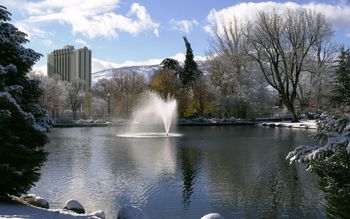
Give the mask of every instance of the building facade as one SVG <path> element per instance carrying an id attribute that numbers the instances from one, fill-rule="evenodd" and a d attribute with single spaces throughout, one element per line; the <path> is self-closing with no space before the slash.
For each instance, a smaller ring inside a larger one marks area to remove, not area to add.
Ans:
<path id="1" fill-rule="evenodd" d="M 48 54 L 47 71 L 49 76 L 56 74 L 60 75 L 61 79 L 70 82 L 76 79 L 79 79 L 84 82 L 84 91 L 89 91 L 91 88 L 91 50 L 85 47 L 78 49 L 74 49 L 74 46 L 67 45 L 61 49 L 55 50 Z"/>

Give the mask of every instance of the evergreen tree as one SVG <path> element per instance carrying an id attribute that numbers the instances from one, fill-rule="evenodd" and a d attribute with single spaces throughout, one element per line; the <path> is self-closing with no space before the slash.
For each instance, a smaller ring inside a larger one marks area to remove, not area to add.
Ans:
<path id="1" fill-rule="evenodd" d="M 194 60 L 193 50 L 192 50 L 191 46 L 186 37 L 185 35 L 183 38 L 185 43 L 186 49 L 186 57 L 183 69 L 184 70 L 180 72 L 179 76 L 184 86 L 187 86 L 189 83 L 194 81 L 198 76 L 202 74 L 202 73 L 198 68 L 197 64 Z"/>
<path id="2" fill-rule="evenodd" d="M 175 74 L 180 75 L 183 70 L 183 68 L 182 68 L 177 60 L 171 58 L 168 58 L 164 59 L 161 63 L 163 71 L 164 70 L 169 70 L 174 71 Z"/>
<path id="3" fill-rule="evenodd" d="M 25 48 L 23 44 L 27 43 L 26 34 L 20 31 L 15 27 L 9 23 L 11 15 L 6 8 L 0 5 L 0 199 L 7 199 L 11 195 L 19 195 L 27 191 L 39 179 L 41 167 L 46 158 L 46 154 L 42 148 L 47 141 L 46 133 L 49 129 L 49 119 L 46 110 L 39 105 L 39 98 L 42 94 L 38 80 L 30 79 L 26 75 L 30 70 L 33 65 L 42 55 L 30 49 Z"/>
<path id="4" fill-rule="evenodd" d="M 339 56 L 337 62 L 338 62 L 337 67 L 335 73 L 335 78 L 333 86 L 333 90 L 331 98 L 331 103 L 333 104 L 332 108 L 336 109 L 340 109 L 343 113 L 347 111 L 350 111 L 349 106 L 350 108 L 350 51 L 349 49 L 341 48 Z"/>

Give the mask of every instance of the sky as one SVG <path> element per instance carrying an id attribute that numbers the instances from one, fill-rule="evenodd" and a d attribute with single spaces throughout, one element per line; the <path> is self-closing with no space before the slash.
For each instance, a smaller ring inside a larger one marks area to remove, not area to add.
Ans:
<path id="1" fill-rule="evenodd" d="M 311 9 L 325 14 L 326 20 L 333 25 L 335 42 L 350 47 L 350 0 L 296 1 L 255 1 L 201 0 L 81 0 L 0 0 L 0 5 L 6 6 L 12 14 L 12 23 L 19 29 L 27 34 L 30 41 L 27 46 L 44 55 L 33 68 L 46 74 L 47 54 L 55 49 L 59 49 L 66 45 L 74 45 L 76 49 L 85 46 L 92 50 L 92 72 L 114 67 L 138 65 L 159 64 L 164 58 L 171 57 L 180 61 L 184 61 L 185 46 L 183 40 L 183 35 L 188 37 L 197 60 L 204 59 L 212 45 L 214 27 L 222 25 L 222 21 L 229 21 L 234 17 L 239 21 L 245 21 L 253 17 L 260 10 L 273 10 L 282 11 L 288 8 L 302 8 Z"/>

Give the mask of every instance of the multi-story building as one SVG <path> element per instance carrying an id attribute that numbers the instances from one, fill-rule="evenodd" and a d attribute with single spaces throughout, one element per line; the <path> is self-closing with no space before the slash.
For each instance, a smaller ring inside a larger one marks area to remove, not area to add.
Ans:
<path id="1" fill-rule="evenodd" d="M 56 74 L 60 75 L 62 80 L 68 81 L 70 82 L 76 79 L 79 79 L 84 82 L 84 91 L 90 90 L 91 86 L 91 50 L 85 47 L 78 49 L 74 49 L 74 46 L 66 45 L 61 49 L 55 50 L 48 54 L 48 59 L 47 68 L 48 76 L 52 76 L 52 75 Z"/>

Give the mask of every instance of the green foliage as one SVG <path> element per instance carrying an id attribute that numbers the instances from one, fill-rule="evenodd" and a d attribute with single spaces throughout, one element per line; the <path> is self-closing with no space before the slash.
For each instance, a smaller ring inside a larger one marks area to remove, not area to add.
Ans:
<path id="1" fill-rule="evenodd" d="M 337 64 L 338 62 L 337 67 L 335 72 L 335 76 L 333 86 L 333 91 L 331 95 L 331 98 L 332 108 L 336 109 L 340 109 L 343 113 L 347 111 L 350 111 L 349 106 L 350 108 L 350 51 L 349 49 L 341 48 L 340 53 L 338 57 Z"/>
<path id="2" fill-rule="evenodd" d="M 183 38 L 185 43 L 186 49 L 186 57 L 183 69 L 183 71 L 181 71 L 179 76 L 184 86 L 186 86 L 190 83 L 194 81 L 197 77 L 201 75 L 202 73 L 198 68 L 197 64 L 194 60 L 194 57 L 193 52 L 191 46 L 186 37 L 185 35 Z"/>
<path id="3" fill-rule="evenodd" d="M 39 97 L 43 94 L 39 86 L 39 81 L 30 79 L 25 74 L 30 71 L 32 65 L 42 56 L 31 49 L 24 48 L 23 44 L 29 42 L 26 38 L 26 34 L 20 31 L 10 23 L 10 14 L 5 7 L 0 6 L 0 107 L 0 199 L 5 199 L 12 195 L 19 195 L 27 191 L 40 177 L 40 168 L 46 158 L 46 154 L 42 148 L 47 141 L 46 133 L 50 127 L 50 122 L 46 110 L 39 105 Z"/>
<path id="4" fill-rule="evenodd" d="M 180 75 L 183 70 L 183 68 L 182 68 L 177 60 L 171 58 L 168 58 L 164 59 L 161 63 L 161 65 L 164 67 L 161 69 L 166 70 L 174 71 L 176 73 L 174 74 Z"/>

